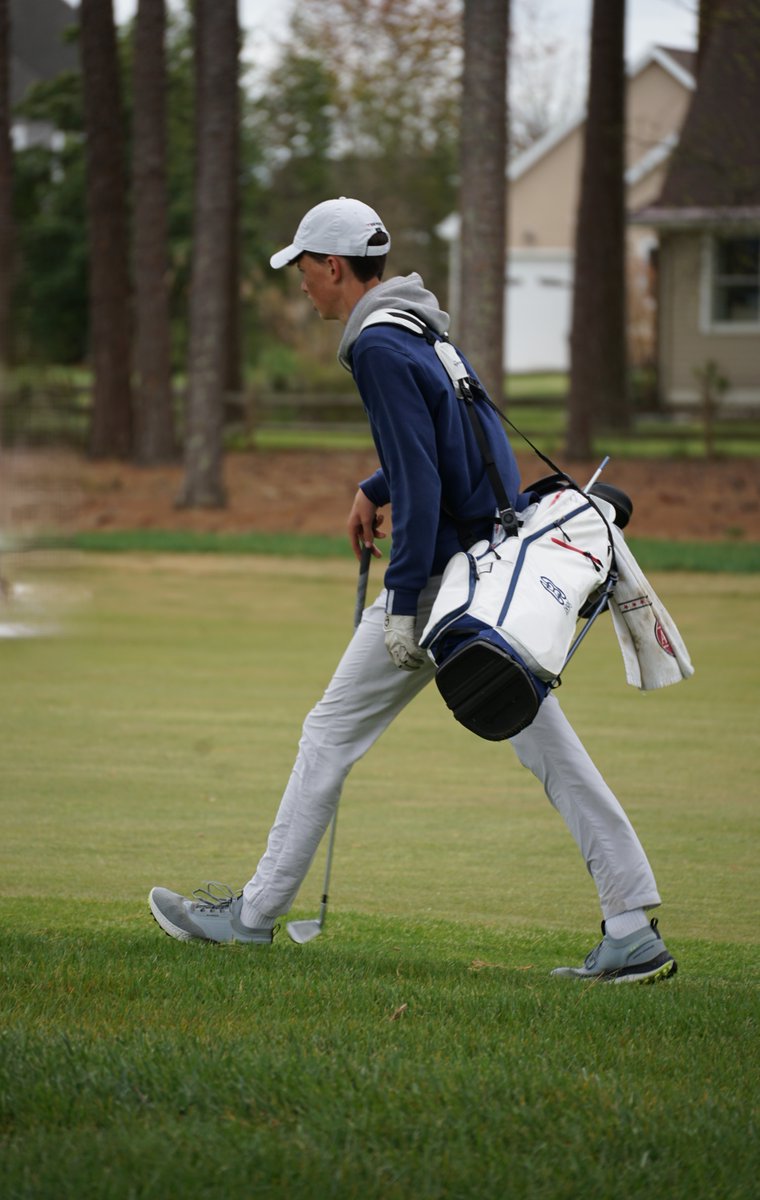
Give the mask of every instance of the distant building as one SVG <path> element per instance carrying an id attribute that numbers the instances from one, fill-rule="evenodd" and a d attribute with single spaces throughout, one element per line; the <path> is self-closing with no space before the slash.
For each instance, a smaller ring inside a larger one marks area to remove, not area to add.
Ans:
<path id="1" fill-rule="evenodd" d="M 14 107 L 24 98 L 30 86 L 39 81 L 55 78 L 59 73 L 79 69 L 79 60 L 76 46 L 65 41 L 66 30 L 78 24 L 77 10 L 63 0 L 10 0 L 12 136 L 15 148 L 20 149 L 39 143 L 50 144 L 56 133 L 49 124 L 30 121 L 12 112 Z"/>
<path id="2" fill-rule="evenodd" d="M 509 165 L 505 359 L 508 372 L 563 371 L 569 369 L 569 340 L 574 270 L 574 243 L 582 164 L 585 112 L 550 131 Z M 694 55 L 690 51 L 654 46 L 629 69 L 626 98 L 626 179 L 628 212 L 639 209 L 659 194 L 668 160 L 676 143 L 694 88 Z M 630 231 L 628 244 L 629 286 L 629 323 L 634 357 L 650 359 L 654 352 L 654 305 L 651 286 L 650 253 L 657 240 L 652 232 L 638 226 Z M 454 325 L 458 303 L 458 216 L 453 216 L 439 229 L 452 243 L 450 300 Z"/>
<path id="3" fill-rule="evenodd" d="M 695 405 L 700 399 L 700 377 L 707 371 L 724 381 L 718 397 L 726 408 L 742 409 L 760 406 L 760 3 L 756 0 L 736 0 L 718 9 L 701 60 L 695 96 L 657 199 L 634 214 L 637 227 L 655 228 L 659 236 L 658 303 L 659 318 L 658 361 L 661 399 L 672 405 Z"/>

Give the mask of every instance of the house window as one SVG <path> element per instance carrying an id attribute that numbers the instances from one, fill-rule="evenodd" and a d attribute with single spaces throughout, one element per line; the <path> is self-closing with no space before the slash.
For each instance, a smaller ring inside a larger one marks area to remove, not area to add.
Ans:
<path id="1" fill-rule="evenodd" d="M 760 236 L 717 237 L 713 239 L 712 301 L 711 308 L 712 323 L 720 325 L 760 325 Z"/>

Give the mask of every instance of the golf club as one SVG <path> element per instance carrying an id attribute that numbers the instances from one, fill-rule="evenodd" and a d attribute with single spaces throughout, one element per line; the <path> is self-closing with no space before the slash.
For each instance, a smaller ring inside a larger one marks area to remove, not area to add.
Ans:
<path id="1" fill-rule="evenodd" d="M 321 933 L 325 922 L 328 899 L 328 890 L 336 832 L 338 812 L 337 807 L 331 823 L 326 859 L 323 891 L 318 918 L 288 922 L 286 927 L 289 938 L 299 944 L 308 943 Z M 357 585 L 353 627 L 355 631 L 361 620 L 362 612 L 365 604 L 371 558 L 371 549 L 365 545 L 362 550 Z"/>

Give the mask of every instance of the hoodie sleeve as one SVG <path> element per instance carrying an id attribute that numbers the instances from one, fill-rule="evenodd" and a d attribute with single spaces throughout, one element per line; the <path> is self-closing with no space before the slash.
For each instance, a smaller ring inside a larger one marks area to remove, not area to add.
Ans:
<path id="1" fill-rule="evenodd" d="M 385 506 L 390 502 L 390 493 L 383 469 L 379 468 L 370 476 L 359 483 L 359 487 L 373 504 L 378 508 Z"/>
<path id="2" fill-rule="evenodd" d="M 441 507 L 441 489 L 434 424 L 425 399 L 424 368 L 410 355 L 364 336 L 354 349 L 353 373 L 367 411 L 389 490 L 393 513 L 393 534 L 391 559 L 384 579 L 388 591 L 387 612 L 415 616 L 419 594 L 431 574 Z"/>

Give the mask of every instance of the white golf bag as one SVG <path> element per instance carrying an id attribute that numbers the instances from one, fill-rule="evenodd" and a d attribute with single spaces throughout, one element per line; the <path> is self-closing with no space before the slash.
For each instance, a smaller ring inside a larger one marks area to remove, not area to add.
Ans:
<path id="1" fill-rule="evenodd" d="M 480 542 L 450 559 L 421 642 L 437 665 L 436 684 L 456 719 L 483 738 L 496 741 L 512 736 L 532 721 L 547 691 L 558 684 L 562 670 L 595 617 L 602 611 L 615 581 L 613 548 L 609 525 L 616 518 L 615 506 L 599 496 L 591 497 L 571 487 L 561 487 L 542 497 L 521 516 L 517 535 Z M 576 625 L 580 615 L 589 618 L 582 634 L 576 638 Z"/>
<path id="2" fill-rule="evenodd" d="M 520 435 L 556 474 L 529 489 L 539 497 L 521 516 L 516 514 L 498 474 L 478 412 L 478 404 L 489 404 L 511 426 L 511 421 L 493 405 L 447 338 L 435 334 L 416 313 L 383 309 L 370 315 L 361 327 L 391 323 L 427 340 L 438 356 L 468 414 L 497 502 L 499 533 L 491 542 L 483 541 L 451 558 L 421 641 L 437 666 L 436 683 L 446 703 L 458 721 L 486 740 L 504 740 L 529 725 L 550 688 L 558 686 L 561 671 L 598 615 L 605 609 L 616 580 L 611 522 L 623 528 L 633 511 L 629 497 L 610 485 L 593 483 L 581 490 L 524 436 Z M 587 619 L 584 629 L 573 639 L 579 615 Z"/>

